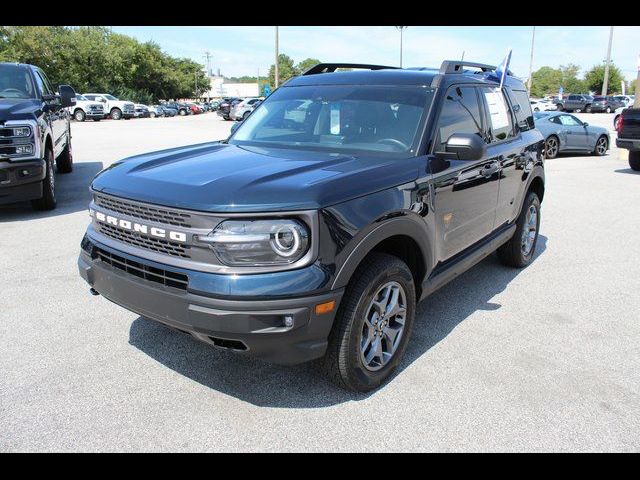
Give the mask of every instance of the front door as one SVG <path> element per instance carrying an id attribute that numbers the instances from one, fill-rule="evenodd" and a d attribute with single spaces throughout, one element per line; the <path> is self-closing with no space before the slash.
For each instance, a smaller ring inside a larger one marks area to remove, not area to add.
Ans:
<path id="1" fill-rule="evenodd" d="M 472 86 L 451 86 L 443 98 L 434 141 L 433 154 L 430 159 L 430 169 L 435 190 L 434 202 L 438 243 L 437 260 L 443 262 L 485 237 L 493 230 L 498 193 L 499 173 L 495 159 L 485 158 L 474 161 L 460 161 L 443 154 L 446 150 L 446 142 L 453 133 L 470 133 L 485 138 L 485 129 L 480 108 L 477 89 Z"/>
<path id="2" fill-rule="evenodd" d="M 559 120 L 566 132 L 566 145 L 568 149 L 577 150 L 582 150 L 587 148 L 587 130 L 584 126 L 583 122 L 573 115 L 565 114 L 559 116 Z"/>

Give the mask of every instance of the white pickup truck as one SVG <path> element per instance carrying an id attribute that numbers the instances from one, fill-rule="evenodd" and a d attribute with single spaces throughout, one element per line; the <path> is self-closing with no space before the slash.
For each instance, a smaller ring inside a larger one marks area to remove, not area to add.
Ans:
<path id="1" fill-rule="evenodd" d="M 135 114 L 134 102 L 122 101 L 110 94 L 98 93 L 86 93 L 82 95 L 92 101 L 100 102 L 104 107 L 105 112 L 114 120 L 127 119 L 133 118 Z"/>
<path id="2" fill-rule="evenodd" d="M 106 116 L 105 110 L 103 104 L 99 102 L 89 100 L 85 97 L 79 94 L 76 94 L 76 105 L 67 108 L 68 111 L 76 121 L 81 122 L 85 121 L 85 119 L 91 119 L 98 122 Z"/>

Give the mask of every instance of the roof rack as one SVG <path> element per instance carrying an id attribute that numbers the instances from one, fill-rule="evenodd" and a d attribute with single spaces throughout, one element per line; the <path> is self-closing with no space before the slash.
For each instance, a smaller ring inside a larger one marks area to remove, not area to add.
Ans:
<path id="1" fill-rule="evenodd" d="M 495 71 L 498 67 L 496 66 L 472 62 L 459 61 L 455 60 L 446 60 L 442 62 L 440 69 L 440 73 L 443 74 L 464 73 L 463 67 L 472 67 L 479 68 L 483 72 Z M 507 72 L 508 75 L 513 76 L 513 74 L 509 69 Z"/>
<path id="2" fill-rule="evenodd" d="M 373 70 L 390 69 L 397 69 L 398 67 L 387 66 L 381 65 L 361 64 L 349 63 L 319 63 L 301 74 L 304 76 L 316 74 L 321 73 L 329 73 L 334 72 L 339 68 L 353 68 Z"/>

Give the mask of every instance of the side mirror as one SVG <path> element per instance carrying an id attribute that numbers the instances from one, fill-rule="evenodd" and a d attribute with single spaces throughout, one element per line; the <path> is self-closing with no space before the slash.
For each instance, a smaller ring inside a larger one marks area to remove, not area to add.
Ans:
<path id="1" fill-rule="evenodd" d="M 477 134 L 455 133 L 446 141 L 446 152 L 456 154 L 458 160 L 468 161 L 479 160 L 485 156 L 486 152 L 486 143 Z"/>
<path id="2" fill-rule="evenodd" d="M 231 126 L 231 134 L 233 134 L 239 127 L 242 122 L 240 121 L 236 122 Z"/>
<path id="3" fill-rule="evenodd" d="M 59 85 L 59 93 L 62 107 L 68 107 L 76 105 L 76 93 L 72 87 L 67 85 Z"/>

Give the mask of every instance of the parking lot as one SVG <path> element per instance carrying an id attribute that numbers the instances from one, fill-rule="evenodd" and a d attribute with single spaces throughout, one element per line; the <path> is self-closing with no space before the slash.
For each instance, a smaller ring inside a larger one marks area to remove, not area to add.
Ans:
<path id="1" fill-rule="evenodd" d="M 99 297 L 92 297 L 76 269 L 80 241 L 87 225 L 88 185 L 94 174 L 126 155 L 225 138 L 232 125 L 213 113 L 187 117 L 72 123 L 75 172 L 58 177 L 58 208 L 50 212 L 33 212 L 27 204 L 0 209 L 2 292 L 0 331 L 0 451 L 71 450 L 107 451 L 132 450 L 258 451 L 545 450 L 640 450 L 640 318 L 640 175 L 632 171 L 614 145 L 606 157 L 564 155 L 546 162 L 547 183 L 536 259 L 526 270 L 507 269 L 492 255 L 420 304 L 411 342 L 397 375 L 384 388 L 369 394 L 352 394 L 330 385 L 309 365 L 281 367 L 218 350 L 138 316 Z M 612 114 L 577 114 L 583 120 L 612 129 Z"/>

